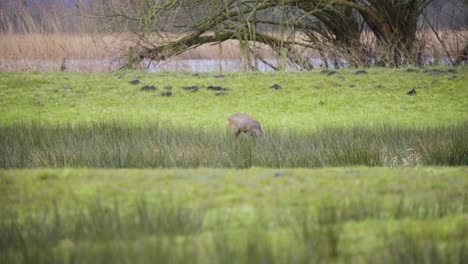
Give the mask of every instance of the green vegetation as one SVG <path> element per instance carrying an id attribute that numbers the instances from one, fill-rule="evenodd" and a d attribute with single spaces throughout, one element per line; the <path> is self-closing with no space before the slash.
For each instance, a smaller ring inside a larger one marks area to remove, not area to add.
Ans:
<path id="1" fill-rule="evenodd" d="M 294 169 L 279 170 L 254 168 L 247 170 L 200 169 L 126 170 L 65 169 L 13 170 L 0 170 L 0 263 L 152 263 L 156 260 L 166 263 L 340 263 L 462 263 L 467 257 L 468 230 L 467 213 L 467 195 L 468 181 L 466 168 L 437 168 L 425 167 L 408 169 L 356 168 Z"/>
<path id="2" fill-rule="evenodd" d="M 37 123 L 0 126 L 0 168 L 54 167 L 134 168 L 189 167 L 248 168 L 252 166 L 261 167 L 303 167 L 348 166 L 364 165 L 369 166 L 402 166 L 435 165 L 453 166 L 468 165 L 468 121 L 464 124 L 434 128 L 410 128 L 387 126 L 370 128 L 360 127 L 343 128 L 331 127 L 309 132 L 285 131 L 275 130 L 269 131 L 260 139 L 242 135 L 237 139 L 227 130 L 216 129 L 207 131 L 188 127 L 170 128 L 161 127 L 156 124 L 147 124 L 99 123 L 84 125 L 49 125 Z"/>
<path id="3" fill-rule="evenodd" d="M 6 168 L 37 167 L 111 167 L 116 168 L 201 167 L 308 167 L 364 165 L 370 166 L 463 165 L 468 164 L 468 90 L 465 86 L 468 79 L 468 66 L 455 69 L 436 68 L 423 71 L 416 69 L 368 69 L 368 73 L 358 74 L 352 70 L 316 72 L 243 73 L 189 75 L 170 73 L 154 74 L 139 72 L 119 72 L 111 74 L 72 74 L 56 73 L 0 74 L 0 111 L 0 166 Z M 263 125 L 267 136 L 255 141 L 245 138 L 235 140 L 227 131 L 226 117 L 235 112 L 244 112 L 256 117 Z M 161 96 L 167 86 L 171 86 L 172 96 Z M 157 91 L 140 89 L 147 85 L 154 85 Z M 198 91 L 184 90 L 186 86 L 198 86 Z M 416 95 L 407 95 L 407 90 L 416 89 Z M 219 87 L 217 91 L 207 89 L 210 85 Z M 281 89 L 271 89 L 272 84 L 279 84 Z M 129 84 L 133 80 L 139 80 L 138 85 Z"/>
<path id="4" fill-rule="evenodd" d="M 259 120 L 267 131 L 274 128 L 285 129 L 314 129 L 332 126 L 345 127 L 357 125 L 371 126 L 392 125 L 415 127 L 439 126 L 458 124 L 468 120 L 468 90 L 466 86 L 468 79 L 468 67 L 457 67 L 455 73 L 448 72 L 446 67 L 427 72 L 419 69 L 411 73 L 404 69 L 368 69 L 368 74 L 355 75 L 356 70 L 340 70 L 334 74 L 318 72 L 236 73 L 223 73 L 224 78 L 215 78 L 216 73 L 194 75 L 179 73 L 118 72 L 109 74 L 55 73 L 0 73 L 0 124 L 9 124 L 27 121 L 36 121 L 53 124 L 83 123 L 107 121 L 117 121 L 134 123 L 147 122 L 157 122 L 163 126 L 174 125 L 208 129 L 225 128 L 227 117 L 234 112 L 248 113 Z M 207 90 L 207 86 L 219 86 L 230 89 L 222 96 L 216 96 L 217 91 Z M 172 86 L 172 97 L 161 96 L 167 86 Z M 144 85 L 155 85 L 157 91 L 140 91 Z M 197 92 L 186 91 L 183 86 L 200 86 Z M 405 93 L 414 88 L 418 94 L 410 96 Z M 269 88 L 275 83 L 283 87 L 277 90 Z M 139 84 L 133 85 L 128 82 L 135 79 L 141 80 Z"/>
<path id="5" fill-rule="evenodd" d="M 0 230 L 0 263 L 209 263 L 463 263 L 468 257 L 468 179 L 467 175 L 468 153 L 468 66 L 454 69 L 367 69 L 367 73 L 357 75 L 354 70 L 264 73 L 182 74 L 169 73 L 119 72 L 108 74 L 45 73 L 0 73 Z M 226 118 L 234 112 L 246 112 L 264 124 L 265 136 L 257 139 L 243 135 L 235 139 L 227 129 Z M 196 92 L 182 89 L 186 86 L 199 86 Z M 209 90 L 207 86 L 219 86 L 229 90 Z M 162 168 L 157 170 L 109 168 Z M 416 89 L 416 95 L 406 95 L 410 89 Z M 136 78 L 141 82 L 135 85 L 128 83 Z M 272 84 L 279 84 L 281 89 L 271 89 Z M 171 92 L 171 96 L 161 96 L 165 92 Z"/>

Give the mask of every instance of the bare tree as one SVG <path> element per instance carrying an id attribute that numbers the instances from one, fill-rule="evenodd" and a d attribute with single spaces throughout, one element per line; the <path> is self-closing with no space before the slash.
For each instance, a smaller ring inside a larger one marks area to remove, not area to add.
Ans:
<path id="1" fill-rule="evenodd" d="M 317 50 L 322 56 L 341 57 L 346 58 L 353 66 L 365 66 L 375 63 L 392 66 L 421 63 L 416 54 L 420 48 L 417 44 L 417 32 L 421 14 L 433 0 L 236 0 L 100 0 L 101 5 L 96 10 L 99 17 L 103 18 L 107 25 L 114 30 L 118 28 L 133 33 L 135 37 L 135 60 L 147 59 L 159 61 L 207 43 L 220 43 L 230 39 L 238 40 L 248 56 L 262 60 L 255 52 L 256 43 L 261 43 L 270 47 L 280 57 L 284 57 L 288 62 L 303 68 L 312 68 L 308 57 L 303 55 L 301 51 L 308 49 Z"/>

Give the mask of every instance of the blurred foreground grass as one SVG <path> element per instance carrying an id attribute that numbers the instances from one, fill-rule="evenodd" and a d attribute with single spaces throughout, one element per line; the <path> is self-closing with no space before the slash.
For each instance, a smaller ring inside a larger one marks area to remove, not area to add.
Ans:
<path id="1" fill-rule="evenodd" d="M 465 263 L 468 250 L 468 172 L 466 167 L 443 168 L 439 167 L 403 168 L 356 168 L 295 169 L 268 169 L 254 168 L 246 170 L 204 169 L 121 170 L 69 169 L 0 170 L 0 263 L 271 263 Z"/>

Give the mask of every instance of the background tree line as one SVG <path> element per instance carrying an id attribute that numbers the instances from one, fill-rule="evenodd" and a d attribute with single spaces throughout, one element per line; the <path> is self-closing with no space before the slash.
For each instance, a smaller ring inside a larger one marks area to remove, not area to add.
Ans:
<path id="1" fill-rule="evenodd" d="M 311 69 L 310 52 L 314 51 L 322 57 L 326 67 L 331 66 L 327 63 L 332 60 L 335 67 L 341 67 L 344 60 L 351 66 L 381 65 L 386 66 L 423 65 L 426 56 L 445 56 L 450 64 L 458 64 L 467 59 L 468 4 L 466 0 L 272 0 L 101 0 L 97 1 L 77 0 L 68 0 L 59 5 L 54 0 L 28 1 L 5 0 L 0 3 L 1 20 L 10 19 L 10 28 L 0 27 L 1 31 L 21 31 L 21 18 L 28 12 L 30 19 L 38 21 L 44 32 L 48 32 L 48 21 L 59 20 L 55 25 L 60 25 L 62 31 L 119 32 L 131 35 L 134 47 L 131 55 L 135 61 L 150 60 L 159 61 L 205 44 L 215 44 L 230 40 L 237 40 L 251 68 L 255 68 L 255 61 L 261 60 L 277 70 L 289 64 L 302 69 Z M 267 49 L 275 53 L 281 63 L 273 65 L 260 54 L 259 49 Z M 430 39 L 435 39 L 437 50 L 429 45 Z"/>

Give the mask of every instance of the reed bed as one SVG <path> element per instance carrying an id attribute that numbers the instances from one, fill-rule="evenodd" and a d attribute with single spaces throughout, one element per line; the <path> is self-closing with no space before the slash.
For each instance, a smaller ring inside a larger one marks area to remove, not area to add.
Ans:
<path id="1" fill-rule="evenodd" d="M 114 71 L 125 65 L 128 49 L 133 46 L 138 36 L 133 36 L 129 33 L 113 34 L 52 32 L 53 33 L 37 33 L 33 32 L 28 34 L 8 33 L 0 33 L 0 71 L 10 72 L 23 71 L 58 71 L 65 60 L 66 71 L 77 72 L 105 72 Z M 239 60 L 246 59 L 238 41 L 229 40 L 219 44 L 205 44 L 182 53 L 165 61 L 202 60 L 211 60 L 215 61 L 230 60 Z M 468 31 L 440 31 L 440 35 L 445 37 L 450 54 L 455 57 L 458 51 L 462 49 L 459 39 L 466 39 Z M 433 36 L 427 32 L 421 32 L 425 37 L 425 57 L 438 59 L 446 57 L 445 51 L 441 50 Z M 279 60 L 278 56 L 269 48 L 264 45 L 256 45 L 256 53 L 259 58 L 270 60 Z M 315 50 L 305 49 L 301 52 L 308 58 L 323 59 Z M 153 44 L 168 41 L 156 36 Z M 140 68 L 145 68 L 147 64 L 136 65 Z M 177 38 L 173 33 L 168 39 Z M 329 58 L 334 57 L 328 53 Z M 352 56 L 359 56 L 358 53 Z"/>
<path id="2" fill-rule="evenodd" d="M 82 10 L 68 7 L 64 4 L 50 4 L 34 5 L 29 8 L 19 3 L 8 3 L 0 12 L 0 71 L 57 71 L 61 69 L 69 71 L 94 72 L 103 72 L 113 71 L 125 65 L 129 47 L 138 47 L 142 40 L 140 33 L 132 33 L 132 29 L 115 28 L 100 19 L 87 17 L 91 11 L 86 8 Z M 419 49 L 426 59 L 434 58 L 426 62 L 450 64 L 450 60 L 445 57 L 457 57 L 463 49 L 468 35 L 468 31 L 462 27 L 449 30 L 438 29 L 434 32 L 423 28 L 417 32 Z M 245 60 L 250 63 L 253 55 L 264 60 L 282 60 L 279 55 L 266 45 L 260 43 L 254 44 L 250 42 L 250 48 L 254 50 L 253 54 L 247 55 L 243 46 L 234 40 L 229 40 L 222 43 L 213 43 L 205 44 L 173 57 L 169 61 L 195 59 L 218 60 Z M 321 40 L 317 45 L 323 45 L 320 52 L 316 49 L 297 47 L 299 53 L 306 59 L 346 59 L 350 61 L 366 55 L 357 50 L 351 54 L 343 53 L 339 47 L 334 47 Z M 144 37 L 147 42 L 142 46 L 153 46 L 183 37 L 184 33 L 177 33 L 166 31 Z M 303 32 L 297 32 L 287 36 L 288 40 L 304 41 L 308 38 Z M 367 32 L 362 32 L 363 43 L 367 43 L 372 48 L 376 40 Z M 275 36 L 279 35 L 278 31 L 273 30 L 267 34 Z M 135 67 L 146 68 L 142 64 Z"/>
<path id="3" fill-rule="evenodd" d="M 406 128 L 394 126 L 382 126 L 374 128 L 358 127 L 345 128 L 329 127 L 313 132 L 281 131 L 270 130 L 264 137 L 256 139 L 244 136 L 235 139 L 230 132 L 217 129 L 209 130 L 180 127 L 162 127 L 157 124 L 95 123 L 88 125 L 50 125 L 35 122 L 0 126 L 0 167 L 8 168 L 55 167 L 135 168 L 198 167 L 245 168 L 254 166 L 279 168 L 288 167 L 358 166 L 408 166 L 429 165 L 452 166 L 468 165 L 468 123 L 436 128 Z"/>

